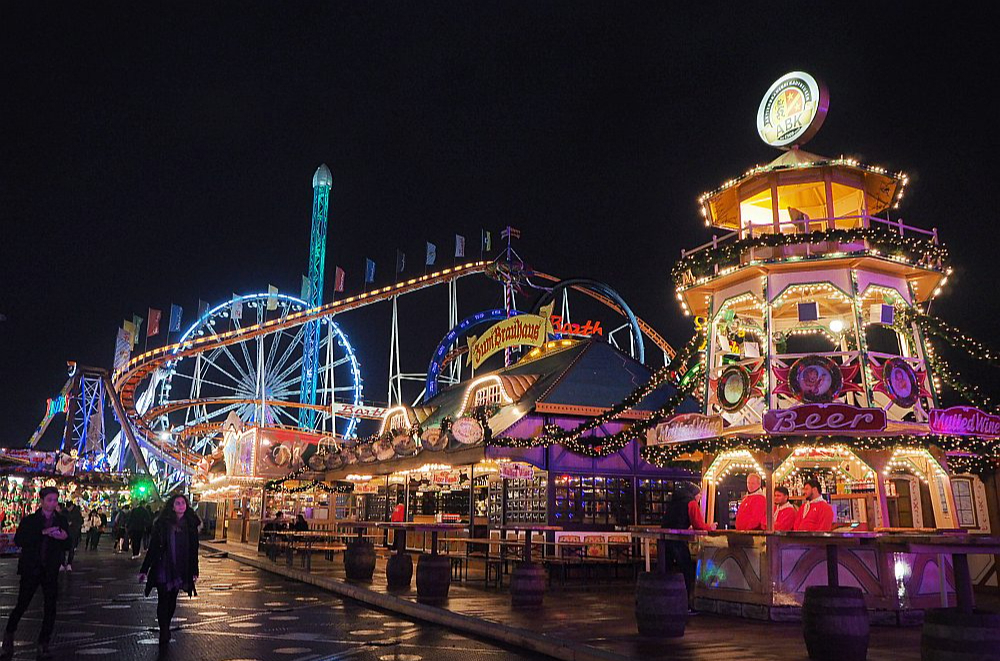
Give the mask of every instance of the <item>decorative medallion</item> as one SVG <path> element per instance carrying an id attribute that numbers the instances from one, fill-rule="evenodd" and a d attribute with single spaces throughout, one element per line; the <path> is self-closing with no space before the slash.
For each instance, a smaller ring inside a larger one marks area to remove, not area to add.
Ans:
<path id="1" fill-rule="evenodd" d="M 717 381 L 715 389 L 718 401 L 725 411 L 732 412 L 740 410 L 747 402 L 751 396 L 752 388 L 751 374 L 746 368 L 738 365 L 729 365 L 723 369 Z"/>
<path id="2" fill-rule="evenodd" d="M 481 442 L 484 437 L 484 430 L 482 424 L 474 418 L 468 417 L 462 417 L 455 421 L 451 427 L 451 433 L 458 442 L 467 445 L 475 444 Z"/>
<path id="3" fill-rule="evenodd" d="M 421 436 L 422 446 L 424 449 L 437 452 L 444 449 L 447 445 L 449 435 L 442 433 L 441 427 L 433 427 L 425 430 Z"/>
<path id="4" fill-rule="evenodd" d="M 829 358 L 817 355 L 808 355 L 797 360 L 788 368 L 774 368 L 776 380 L 775 394 L 791 395 L 805 403 L 828 403 L 845 392 L 863 392 L 863 387 L 855 382 L 859 374 L 860 366 L 856 364 L 850 365 L 839 365 Z"/>
<path id="5" fill-rule="evenodd" d="M 887 395 L 894 404 L 904 408 L 911 408 L 916 404 L 920 397 L 930 397 L 930 393 L 923 386 L 925 373 L 916 370 L 902 358 L 894 357 L 886 360 L 882 365 L 872 364 L 872 373 L 876 380 L 873 390 Z"/>

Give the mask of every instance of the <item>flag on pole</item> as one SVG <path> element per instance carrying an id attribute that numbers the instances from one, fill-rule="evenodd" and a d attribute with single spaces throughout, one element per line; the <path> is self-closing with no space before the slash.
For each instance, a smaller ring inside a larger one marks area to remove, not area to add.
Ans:
<path id="1" fill-rule="evenodd" d="M 396 254 L 396 273 L 402 273 L 405 268 L 405 253 L 404 253 L 397 249 Z"/>
<path id="2" fill-rule="evenodd" d="M 138 336 L 141 332 L 141 328 L 144 320 L 143 318 L 137 315 L 133 314 L 132 323 L 134 324 L 135 328 L 134 340 L 137 341 Z"/>
<path id="3" fill-rule="evenodd" d="M 123 322 L 123 329 L 128 337 L 130 350 L 134 348 L 137 341 L 138 328 L 133 321 L 125 320 Z"/>
<path id="4" fill-rule="evenodd" d="M 375 262 L 370 259 L 366 258 L 365 279 L 365 283 L 374 283 L 375 277 Z"/>
<path id="5" fill-rule="evenodd" d="M 243 309 L 243 300 L 235 293 L 233 293 L 231 307 L 231 316 L 233 320 L 238 321 L 242 319 Z"/>
<path id="6" fill-rule="evenodd" d="M 491 251 L 491 231 L 482 230 L 482 250 L 487 253 Z"/>
<path id="7" fill-rule="evenodd" d="M 455 257 L 465 257 L 465 237 L 460 235 L 455 234 Z"/>
<path id="8" fill-rule="evenodd" d="M 171 304 L 170 317 L 169 319 L 168 332 L 179 332 L 181 327 L 183 310 L 182 307 L 175 304 Z"/>
<path id="9" fill-rule="evenodd" d="M 512 238 L 519 239 L 521 236 L 520 230 L 517 229 L 510 226 L 508 226 L 501 232 L 501 238 Z"/>
<path id="10" fill-rule="evenodd" d="M 345 273 L 341 267 L 335 267 L 334 292 L 344 292 Z"/>
<path id="11" fill-rule="evenodd" d="M 312 289 L 310 280 L 307 276 L 303 275 L 302 277 L 301 294 L 301 298 L 307 302 L 311 302 Z"/>
<path id="12" fill-rule="evenodd" d="M 278 289 L 276 286 L 268 284 L 268 292 L 267 303 L 266 310 L 271 311 L 277 309 L 277 301 Z"/>
<path id="13" fill-rule="evenodd" d="M 159 332 L 159 327 L 162 314 L 162 310 L 150 308 L 148 310 L 147 338 L 157 336 Z"/>
<path id="14" fill-rule="evenodd" d="M 436 258 L 436 245 L 428 242 L 426 244 L 426 257 L 425 264 L 429 266 L 435 264 Z"/>
<path id="15" fill-rule="evenodd" d="M 114 360 L 114 369 L 118 371 L 124 368 L 129 359 L 131 348 L 131 337 L 129 331 L 125 328 L 120 328 L 117 333 Z M 126 321 L 126 324 L 131 323 Z"/>
<path id="16" fill-rule="evenodd" d="M 209 309 L 209 304 L 203 300 L 199 299 L 198 304 L 198 320 L 202 319 L 207 313 Z"/>

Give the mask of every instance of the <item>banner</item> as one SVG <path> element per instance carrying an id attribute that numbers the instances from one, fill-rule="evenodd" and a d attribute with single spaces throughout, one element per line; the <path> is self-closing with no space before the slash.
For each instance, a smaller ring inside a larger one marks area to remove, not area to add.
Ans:
<path id="1" fill-rule="evenodd" d="M 502 321 L 495 325 L 480 337 L 472 336 L 468 338 L 469 350 L 467 358 L 468 363 L 477 368 L 488 358 L 498 352 L 512 347 L 524 345 L 536 347 L 541 346 L 546 340 L 548 334 L 552 332 L 551 315 L 553 304 L 551 303 L 541 309 L 539 315 L 518 315 Z"/>
<path id="2" fill-rule="evenodd" d="M 517 229 L 510 226 L 508 226 L 501 232 L 501 238 L 509 238 L 507 239 L 515 238 L 519 239 L 521 236 L 520 230 Z"/>
<path id="3" fill-rule="evenodd" d="M 465 257 L 465 237 L 460 235 L 455 234 L 455 257 Z"/>
<path id="4" fill-rule="evenodd" d="M 345 273 L 341 267 L 335 267 L 334 292 L 344 292 Z"/>
<path id="5" fill-rule="evenodd" d="M 168 332 L 179 332 L 181 328 L 183 310 L 182 307 L 175 304 L 171 304 L 170 317 L 169 319 Z"/>
<path id="6" fill-rule="evenodd" d="M 435 264 L 436 258 L 436 245 L 428 242 L 426 244 L 426 257 L 425 264 L 429 266 Z"/>
<path id="7" fill-rule="evenodd" d="M 486 253 L 491 251 L 491 231 L 482 230 L 482 251 Z"/>
<path id="8" fill-rule="evenodd" d="M 114 358 L 114 367 L 115 371 L 121 371 L 129 361 L 131 348 L 131 338 L 129 332 L 123 328 L 119 328 L 117 334 Z"/>
<path id="9" fill-rule="evenodd" d="M 134 348 L 137 341 L 138 329 L 133 321 L 125 320 L 123 322 L 123 329 L 128 338 L 130 352 Z"/>
<path id="10" fill-rule="evenodd" d="M 365 284 L 374 283 L 375 279 L 375 262 L 370 259 L 366 258 L 365 277 Z"/>
<path id="11" fill-rule="evenodd" d="M 723 421 L 721 416 L 717 415 L 708 416 L 695 413 L 681 414 L 659 424 L 654 428 L 647 430 L 647 446 L 653 446 L 672 443 L 698 440 L 717 437 L 721 435 L 723 430 Z"/>
<path id="12" fill-rule="evenodd" d="M 199 299 L 198 304 L 198 320 L 202 319 L 208 312 L 209 308 L 209 304 L 203 300 Z"/>
<path id="13" fill-rule="evenodd" d="M 277 309 L 277 303 L 278 289 L 276 286 L 268 284 L 268 292 L 266 308 L 269 312 Z"/>
<path id="14" fill-rule="evenodd" d="M 505 462 L 500 464 L 499 469 L 499 473 L 502 478 L 509 479 L 531 479 L 534 475 L 534 467 L 530 464 L 519 462 Z"/>
<path id="15" fill-rule="evenodd" d="M 158 335 L 160 322 L 162 314 L 161 310 L 149 308 L 148 311 L 148 321 L 146 338 Z"/>
<path id="16" fill-rule="evenodd" d="M 396 273 L 402 273 L 405 269 L 405 254 L 397 249 L 396 254 Z"/>
<path id="17" fill-rule="evenodd" d="M 311 283 L 307 276 L 303 275 L 302 277 L 301 290 L 301 298 L 308 303 L 311 304 L 311 296 L 312 292 Z"/>
<path id="18" fill-rule="evenodd" d="M 243 309 L 243 303 L 239 296 L 234 293 L 231 305 L 231 316 L 234 321 L 239 321 L 242 319 Z"/>
<path id="19" fill-rule="evenodd" d="M 929 425 L 930 431 L 941 434 L 958 435 L 968 435 L 995 438 L 1000 437 L 1000 416 L 989 414 L 977 408 L 968 406 L 955 406 L 945 409 L 934 409 L 930 410 Z"/>
<path id="20" fill-rule="evenodd" d="M 840 435 L 873 433 L 885 430 L 887 425 L 887 419 L 885 411 L 879 408 L 865 408 L 837 403 L 809 403 L 786 409 L 774 409 L 766 412 L 762 420 L 764 429 L 767 433 L 793 435 L 836 434 Z"/>

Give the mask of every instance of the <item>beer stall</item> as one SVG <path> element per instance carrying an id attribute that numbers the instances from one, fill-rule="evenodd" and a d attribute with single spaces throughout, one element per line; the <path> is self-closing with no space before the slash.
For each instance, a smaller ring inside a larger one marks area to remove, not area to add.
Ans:
<path id="1" fill-rule="evenodd" d="M 695 462 L 702 467 L 702 511 L 725 532 L 705 535 L 698 545 L 697 608 L 772 620 L 796 617 L 808 587 L 826 584 L 831 575 L 843 585 L 860 588 L 874 617 L 902 623 L 909 612 L 954 603 L 955 580 L 948 554 L 900 551 L 901 546 L 865 542 L 842 547 L 833 574 L 822 543 L 801 533 L 731 532 L 749 473 L 763 477 L 771 530 L 774 486 L 788 487 L 794 504 L 801 504 L 800 486 L 807 479 L 817 479 L 834 513 L 833 530 L 860 540 L 867 534 L 924 533 L 934 536 L 993 532 L 986 491 L 995 487 L 979 475 L 991 467 L 1000 434 L 1000 418 L 970 406 L 944 408 L 940 403 L 942 380 L 956 383 L 928 336 L 948 340 L 962 335 L 925 312 L 951 272 L 936 232 L 889 219 L 903 195 L 908 177 L 846 158 L 828 158 L 802 151 L 803 133 L 784 142 L 775 138 L 773 115 L 781 104 L 795 103 L 807 126 L 825 113 L 825 93 L 809 75 L 793 71 L 775 85 L 762 102 L 757 124 L 765 141 L 785 150 L 775 161 L 754 168 L 698 199 L 704 222 L 716 232 L 711 242 L 682 254 L 672 273 L 677 297 L 685 313 L 695 316 L 702 342 L 700 384 L 704 404 L 696 424 L 671 418 L 648 432 L 647 458 L 656 463 Z M 995 574 L 992 555 L 971 557 L 973 580 Z"/>

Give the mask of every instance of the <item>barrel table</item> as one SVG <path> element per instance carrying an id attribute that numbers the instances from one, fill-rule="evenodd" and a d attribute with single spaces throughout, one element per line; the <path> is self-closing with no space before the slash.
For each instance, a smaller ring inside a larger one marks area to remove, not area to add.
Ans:
<path id="1" fill-rule="evenodd" d="M 448 556 L 438 554 L 438 536 L 440 532 L 457 531 L 468 531 L 467 525 L 460 523 L 453 524 L 441 523 L 394 523 L 382 525 L 397 529 L 431 533 L 432 543 L 431 553 L 422 553 L 418 558 L 416 573 L 417 595 L 418 601 L 430 603 L 437 603 L 447 599 L 450 587 L 451 577 L 451 562 Z"/>
<path id="2" fill-rule="evenodd" d="M 394 529 L 394 553 L 388 558 L 386 566 L 386 575 L 387 585 L 390 590 L 407 590 L 411 585 L 413 573 L 413 564 L 412 557 L 407 553 L 406 536 L 408 524 L 400 522 L 391 522 L 389 523 L 380 523 L 379 528 Z"/>
<path id="3" fill-rule="evenodd" d="M 880 535 L 873 532 L 862 531 L 858 532 L 791 532 L 787 536 L 817 539 L 826 547 L 827 586 L 807 586 L 802 607 L 803 633 L 809 658 L 824 661 L 864 661 L 867 657 L 870 629 L 869 617 L 863 591 L 859 588 L 839 586 L 839 547 L 844 546 L 857 546 L 874 543 Z"/>
<path id="4" fill-rule="evenodd" d="M 635 526 L 631 528 L 633 536 L 644 540 L 657 539 L 657 566 L 655 572 L 641 572 L 637 579 L 635 603 L 635 616 L 639 635 L 665 638 L 680 637 L 684 635 L 688 613 L 688 595 L 683 575 L 679 572 L 667 572 L 667 541 L 688 543 L 705 535 L 706 531 L 684 530 Z M 649 564 L 647 556 L 647 569 Z"/>
<path id="5" fill-rule="evenodd" d="M 946 661 L 971 658 L 984 659 L 1000 659 L 1000 614 L 977 610 L 975 606 L 973 587 L 968 562 L 968 554 L 1000 554 L 1000 537 L 962 533 L 940 533 L 933 535 L 903 534 L 884 535 L 880 541 L 890 551 L 904 553 L 931 553 L 951 555 L 956 597 L 956 607 L 926 610 L 921 639 L 921 658 L 925 661 Z"/>
<path id="6" fill-rule="evenodd" d="M 537 608 L 542 605 L 545 593 L 546 575 L 544 567 L 540 564 L 531 561 L 532 555 L 532 532 L 539 532 L 544 533 L 564 530 L 561 526 L 551 526 L 539 524 L 516 524 L 500 527 L 501 532 L 512 531 L 523 532 L 525 536 L 522 561 L 517 565 L 511 575 L 510 589 L 513 609 Z"/>
<path id="7" fill-rule="evenodd" d="M 356 522 L 344 524 L 356 531 L 357 536 L 355 540 L 348 542 L 344 555 L 345 577 L 350 580 L 370 581 L 374 574 L 376 559 L 374 545 L 364 538 L 364 531 L 377 524 L 368 522 Z"/>

